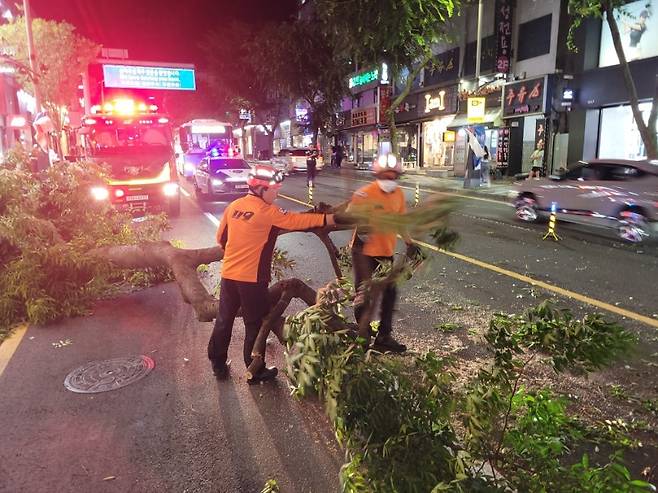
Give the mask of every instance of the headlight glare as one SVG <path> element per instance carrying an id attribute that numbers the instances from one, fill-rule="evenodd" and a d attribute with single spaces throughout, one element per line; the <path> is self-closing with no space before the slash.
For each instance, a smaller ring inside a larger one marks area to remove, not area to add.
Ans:
<path id="1" fill-rule="evenodd" d="M 91 190 L 91 194 L 95 200 L 100 201 L 107 200 L 109 197 L 109 191 L 107 188 L 98 186 L 99 187 L 92 187 Z"/>
<path id="2" fill-rule="evenodd" d="M 163 188 L 164 194 L 166 196 L 172 197 L 173 196 L 177 195 L 179 187 L 180 186 L 176 183 L 170 182 L 165 184 Z"/>

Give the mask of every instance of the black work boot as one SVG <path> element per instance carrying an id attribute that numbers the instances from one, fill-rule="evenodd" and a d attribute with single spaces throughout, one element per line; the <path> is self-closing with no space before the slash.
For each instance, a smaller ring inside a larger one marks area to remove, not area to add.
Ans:
<path id="1" fill-rule="evenodd" d="M 277 375 L 278 371 L 276 367 L 267 368 L 265 367 L 258 373 L 252 377 L 247 379 L 247 383 L 250 385 L 256 384 L 261 382 L 270 381 L 274 379 Z"/>
<path id="2" fill-rule="evenodd" d="M 228 378 L 230 364 L 232 362 L 229 360 L 225 363 L 221 364 L 214 362 L 216 361 L 211 360 L 212 368 L 213 373 L 218 380 L 224 380 Z"/>
<path id="3" fill-rule="evenodd" d="M 402 353 L 408 349 L 405 345 L 398 342 L 389 334 L 384 335 L 380 333 L 375 339 L 373 346 L 373 348 L 379 351 L 385 352 L 389 352 Z"/>

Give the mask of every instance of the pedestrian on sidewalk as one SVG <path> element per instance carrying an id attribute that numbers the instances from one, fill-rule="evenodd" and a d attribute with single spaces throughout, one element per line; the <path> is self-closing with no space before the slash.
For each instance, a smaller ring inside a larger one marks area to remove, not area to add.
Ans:
<path id="1" fill-rule="evenodd" d="M 544 150 L 543 140 L 539 140 L 536 148 L 533 152 L 530 157 L 531 165 L 531 170 L 529 174 L 528 179 L 533 179 L 531 178 L 539 179 L 543 170 Z"/>
<path id="2" fill-rule="evenodd" d="M 342 145 L 338 144 L 336 148 L 336 166 L 339 170 L 341 167 L 342 162 L 344 155 L 344 153 Z"/>
<path id="3" fill-rule="evenodd" d="M 306 162 L 307 168 L 307 187 L 313 187 L 316 174 L 317 166 L 317 161 L 319 154 L 316 148 L 307 152 L 307 158 Z"/>
<path id="4" fill-rule="evenodd" d="M 217 241 L 224 250 L 218 313 L 208 347 L 208 354 L 215 376 L 224 379 L 228 374 L 227 357 L 234 321 L 240 307 L 245 328 L 243 356 L 247 368 L 251 363 L 251 353 L 262 323 L 270 308 L 267 303 L 273 253 L 278 230 L 301 231 L 335 224 L 333 215 L 291 213 L 274 206 L 284 175 L 271 166 L 259 164 L 250 171 L 248 181 L 249 191 L 247 195 L 232 202 L 225 210 L 216 235 Z M 278 372 L 276 368 L 265 368 L 248 380 L 250 384 L 275 378 Z"/>
<path id="5" fill-rule="evenodd" d="M 380 301 L 371 299 L 365 292 L 365 285 L 369 281 L 380 264 L 392 263 L 397 239 L 396 234 L 374 230 L 362 231 L 356 228 L 351 243 L 355 285 L 357 292 L 355 303 L 355 316 L 359 324 L 371 304 Z M 349 212 L 360 208 L 370 214 L 403 214 L 406 208 L 404 195 L 397 182 L 402 172 L 401 164 L 393 154 L 383 154 L 372 164 L 376 180 L 354 192 L 347 210 Z M 386 287 L 382 295 L 380 310 L 380 325 L 374 344 L 375 349 L 400 353 L 406 351 L 406 346 L 392 338 L 392 321 L 397 295 L 395 283 Z M 404 239 L 410 245 L 410 239 Z"/>

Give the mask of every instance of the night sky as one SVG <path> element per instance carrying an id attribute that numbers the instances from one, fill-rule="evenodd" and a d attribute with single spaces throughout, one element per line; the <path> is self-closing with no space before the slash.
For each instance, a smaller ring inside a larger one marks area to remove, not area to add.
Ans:
<path id="1" fill-rule="evenodd" d="M 284 20 L 293 15 L 297 4 L 297 0 L 31 0 L 33 16 L 57 20 L 64 20 L 76 26 L 79 33 L 109 48 L 125 48 L 129 50 L 129 57 L 135 60 L 158 61 L 203 64 L 203 57 L 198 48 L 205 33 L 211 29 L 221 30 L 223 24 L 233 19 L 256 23 L 266 20 Z"/>

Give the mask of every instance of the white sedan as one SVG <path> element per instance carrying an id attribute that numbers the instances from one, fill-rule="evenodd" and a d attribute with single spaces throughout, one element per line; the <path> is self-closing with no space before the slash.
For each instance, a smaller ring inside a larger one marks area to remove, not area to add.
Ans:
<path id="1" fill-rule="evenodd" d="M 197 198 L 201 200 L 208 200 L 214 197 L 219 196 L 239 195 L 247 192 L 248 188 L 247 181 L 250 168 L 249 164 L 242 158 L 236 158 L 222 157 L 212 158 L 208 157 L 203 160 L 196 170 L 193 180 L 194 187 Z"/>
<path id="2" fill-rule="evenodd" d="M 270 160 L 273 166 L 287 174 L 290 174 L 294 172 L 305 172 L 307 169 L 306 161 L 309 155 L 312 150 L 303 148 L 286 148 L 281 150 Z M 317 159 L 316 170 L 320 170 L 324 168 L 324 161 L 321 155 Z"/>

